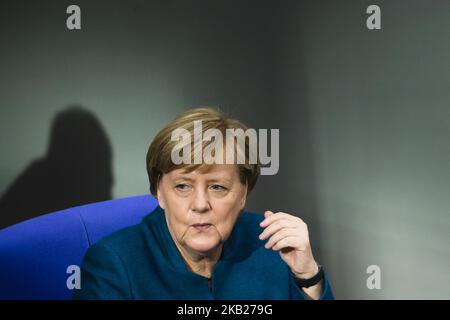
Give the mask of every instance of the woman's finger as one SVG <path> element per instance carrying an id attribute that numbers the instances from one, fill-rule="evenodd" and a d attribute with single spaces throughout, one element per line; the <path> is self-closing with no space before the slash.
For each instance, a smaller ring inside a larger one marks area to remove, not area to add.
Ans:
<path id="1" fill-rule="evenodd" d="M 263 240 L 271 236 L 276 232 L 283 228 L 294 228 L 297 226 L 290 220 L 285 219 L 281 219 L 279 220 L 274 222 L 266 227 L 264 230 L 259 236 L 260 239 Z"/>
<path id="2" fill-rule="evenodd" d="M 298 237 L 298 230 L 294 229 L 287 229 L 285 228 L 278 231 L 278 232 L 271 236 L 267 243 L 265 244 L 265 248 L 269 249 L 271 248 L 278 242 L 282 239 L 289 236 Z"/>
<path id="3" fill-rule="evenodd" d="M 290 235 L 285 237 L 284 237 L 277 241 L 272 247 L 273 250 L 278 251 L 283 249 L 289 247 L 297 249 L 300 247 L 301 247 L 301 239 L 297 236 Z"/>
<path id="4" fill-rule="evenodd" d="M 261 227 L 265 227 L 277 220 L 282 219 L 291 219 L 289 220 L 300 219 L 289 214 L 282 212 L 277 212 L 279 213 L 269 214 L 260 224 Z"/>

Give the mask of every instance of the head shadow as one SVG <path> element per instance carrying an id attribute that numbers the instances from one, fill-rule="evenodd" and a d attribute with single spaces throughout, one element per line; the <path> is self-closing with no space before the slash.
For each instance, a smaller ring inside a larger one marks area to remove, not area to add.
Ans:
<path id="1" fill-rule="evenodd" d="M 32 161 L 28 166 L 10 185 L 0 199 L 0 229 L 40 215 L 84 204 L 111 199 L 111 191 L 113 183 L 112 162 L 112 148 L 106 132 L 97 117 L 91 112 L 78 105 L 73 105 L 56 114 L 51 125 L 49 141 L 46 154 L 43 158 Z"/>

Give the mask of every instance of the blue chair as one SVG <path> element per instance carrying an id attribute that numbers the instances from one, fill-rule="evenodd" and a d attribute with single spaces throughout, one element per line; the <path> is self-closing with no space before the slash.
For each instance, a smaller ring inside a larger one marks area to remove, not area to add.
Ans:
<path id="1" fill-rule="evenodd" d="M 149 195 L 145 195 L 90 204 L 63 210 L 34 218 L 0 230 L 0 299 L 71 299 L 72 291 L 67 285 L 67 280 L 71 275 L 67 268 L 71 265 L 80 266 L 87 249 L 101 238 L 115 231 L 138 223 L 157 206 L 157 200 Z"/>

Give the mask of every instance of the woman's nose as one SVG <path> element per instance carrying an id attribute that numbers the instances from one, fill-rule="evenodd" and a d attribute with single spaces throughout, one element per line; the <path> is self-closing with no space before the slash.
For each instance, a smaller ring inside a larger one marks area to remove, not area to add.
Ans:
<path id="1" fill-rule="evenodd" d="M 202 213 L 210 210 L 210 205 L 207 193 L 201 190 L 196 190 L 196 191 L 193 196 L 192 203 L 192 210 L 199 213 Z"/>

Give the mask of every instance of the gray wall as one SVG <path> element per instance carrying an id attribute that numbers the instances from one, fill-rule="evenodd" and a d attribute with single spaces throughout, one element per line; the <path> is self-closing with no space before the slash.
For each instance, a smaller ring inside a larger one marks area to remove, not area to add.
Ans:
<path id="1" fill-rule="evenodd" d="M 450 135 L 450 3 L 446 1 L 377 1 L 382 11 L 382 30 L 370 31 L 365 28 L 366 10 L 371 1 L 76 1 L 82 7 L 82 30 L 70 32 L 65 27 L 65 8 L 73 2 L 3 1 L 0 8 L 0 131 L 0 210 L 0 220 L 4 223 L 78 204 L 148 193 L 144 159 L 149 142 L 159 129 L 182 110 L 198 105 L 217 105 L 254 128 L 280 128 L 280 172 L 275 176 L 263 176 L 251 196 L 248 209 L 255 211 L 270 209 L 296 213 L 309 224 L 315 255 L 328 271 L 337 298 L 450 298 L 449 204 L 450 154 L 448 139 Z M 382 274 L 382 290 L 368 290 L 366 268 L 374 264 L 380 266 Z M 55 198 L 65 199 L 57 204 Z"/>
<path id="2" fill-rule="evenodd" d="M 450 298 L 450 252 L 449 246 L 450 214 L 450 65 L 450 3 L 445 1 L 378 1 L 382 8 L 382 31 L 368 31 L 362 22 L 365 8 L 370 2 L 338 2 L 330 4 L 323 2 L 301 6 L 298 17 L 302 28 L 296 49 L 303 57 L 293 57 L 292 74 L 303 74 L 306 79 L 306 105 L 311 111 L 311 130 L 319 224 L 321 236 L 321 252 L 331 270 L 336 290 L 344 297 L 387 298 Z M 382 290 L 368 291 L 365 285 L 365 267 L 372 264 L 380 265 L 383 274 Z M 292 89 L 287 95 L 297 96 Z"/>

